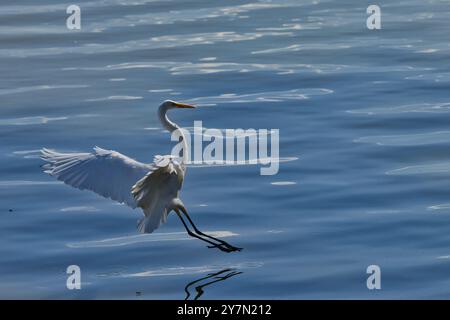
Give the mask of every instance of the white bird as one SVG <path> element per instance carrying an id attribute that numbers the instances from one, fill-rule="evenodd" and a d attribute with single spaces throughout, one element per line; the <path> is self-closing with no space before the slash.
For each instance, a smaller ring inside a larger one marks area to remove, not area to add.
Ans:
<path id="1" fill-rule="evenodd" d="M 209 243 L 211 247 L 216 247 L 225 252 L 239 251 L 242 249 L 233 246 L 222 240 L 203 233 L 195 226 L 179 196 L 186 171 L 187 154 L 188 146 L 182 130 L 178 130 L 183 143 L 183 156 L 180 160 L 170 155 L 162 156 L 155 156 L 153 163 L 149 164 L 141 163 L 118 152 L 95 147 L 93 153 L 61 153 L 45 148 L 41 150 L 41 159 L 47 162 L 43 166 L 44 172 L 73 187 L 83 190 L 90 190 L 102 196 L 127 205 L 132 208 L 141 207 L 145 215 L 138 223 L 138 230 L 142 233 L 150 233 L 159 227 L 161 223 L 166 223 L 168 214 L 173 210 L 178 215 L 189 235 Z M 176 124 L 169 120 L 166 113 L 169 109 L 180 108 L 195 108 L 194 106 L 169 100 L 165 100 L 158 109 L 158 116 L 163 126 L 170 132 L 180 129 Z M 184 219 L 183 215 L 187 218 L 194 231 L 190 230 Z"/>

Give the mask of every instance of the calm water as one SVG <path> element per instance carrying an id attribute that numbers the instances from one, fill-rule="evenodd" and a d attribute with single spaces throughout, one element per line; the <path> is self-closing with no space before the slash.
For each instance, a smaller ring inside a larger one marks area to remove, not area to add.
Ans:
<path id="1" fill-rule="evenodd" d="M 73 2 L 27 0 L 0 6 L 0 235 L 0 298 L 32 298 L 185 299 L 185 286 L 210 274 L 229 275 L 226 279 L 206 286 L 200 299 L 245 298 L 283 299 L 288 298 L 450 298 L 450 65 L 450 1 L 378 1 L 382 11 L 382 30 L 372 32 L 366 28 L 366 2 L 357 1 L 288 0 L 272 1 L 209 1 L 101 0 L 77 1 L 82 11 L 82 31 L 70 31 L 65 27 L 66 7 Z M 200 119 L 207 128 L 280 128 L 280 156 L 289 159 L 275 176 L 260 176 L 258 165 L 190 167 L 181 196 L 199 226 L 206 231 L 221 233 L 231 243 L 245 248 L 242 252 L 229 254 L 206 248 L 203 243 L 188 238 L 177 218 L 171 215 L 167 224 L 150 235 L 138 235 L 135 226 L 141 212 L 63 185 L 41 172 L 37 150 L 44 147 L 65 151 L 87 151 L 96 145 L 150 162 L 155 154 L 169 153 L 173 145 L 161 127 L 154 112 L 163 99 L 190 101 L 210 106 L 171 113 L 174 120 L 187 128 Z M 366 266 L 378 264 L 382 271 L 382 289 L 376 292 L 366 289 Z M 74 264 L 82 267 L 82 290 L 66 290 L 66 266 Z M 195 298 L 195 283 L 187 288 Z"/>

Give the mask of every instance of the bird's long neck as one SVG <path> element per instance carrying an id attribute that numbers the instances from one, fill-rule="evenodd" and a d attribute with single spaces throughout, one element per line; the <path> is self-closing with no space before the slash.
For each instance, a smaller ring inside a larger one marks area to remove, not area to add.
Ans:
<path id="1" fill-rule="evenodd" d="M 164 127 L 171 133 L 177 130 L 178 130 L 179 133 L 181 137 L 183 145 L 183 157 L 182 161 L 183 163 L 187 163 L 189 158 L 188 151 L 189 153 L 187 142 L 184 134 L 184 130 L 182 129 L 176 124 L 169 119 L 167 115 L 167 111 L 168 109 L 163 106 L 159 108 L 158 114 L 161 122 Z"/>
<path id="2" fill-rule="evenodd" d="M 159 114 L 160 121 L 165 128 L 171 133 L 176 130 L 179 129 L 178 125 L 171 121 L 167 116 L 167 108 L 166 108 L 163 106 L 161 106 L 158 111 L 158 116 Z"/>

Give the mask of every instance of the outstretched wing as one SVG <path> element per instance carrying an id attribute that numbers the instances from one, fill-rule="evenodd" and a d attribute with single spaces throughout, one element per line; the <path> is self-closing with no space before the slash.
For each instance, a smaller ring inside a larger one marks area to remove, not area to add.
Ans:
<path id="1" fill-rule="evenodd" d="M 102 149 L 96 146 L 93 153 L 61 153 L 47 149 L 41 149 L 41 159 L 48 162 L 42 166 L 45 172 L 65 183 L 81 190 L 88 189 L 104 197 L 126 204 L 132 208 L 136 208 L 137 204 L 131 193 L 131 189 L 134 184 L 148 173 L 155 169 L 152 165 L 140 163 L 115 151 Z"/>

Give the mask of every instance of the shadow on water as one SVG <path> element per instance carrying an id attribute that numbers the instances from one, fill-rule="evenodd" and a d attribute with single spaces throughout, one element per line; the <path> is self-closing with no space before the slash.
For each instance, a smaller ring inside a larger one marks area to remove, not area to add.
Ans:
<path id="1" fill-rule="evenodd" d="M 191 296 L 190 290 L 195 289 L 196 295 L 190 300 L 196 300 L 200 298 L 204 293 L 204 288 L 212 284 L 220 282 L 235 276 L 244 273 L 232 268 L 227 268 L 215 273 L 211 273 L 206 276 L 202 277 L 191 282 L 186 285 L 184 290 L 186 294 L 185 300 L 189 300 Z M 198 285 L 194 287 L 197 283 Z"/>

